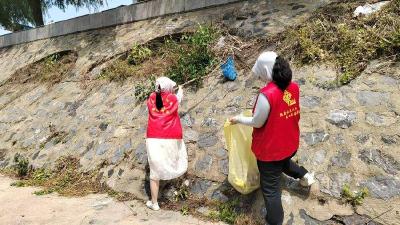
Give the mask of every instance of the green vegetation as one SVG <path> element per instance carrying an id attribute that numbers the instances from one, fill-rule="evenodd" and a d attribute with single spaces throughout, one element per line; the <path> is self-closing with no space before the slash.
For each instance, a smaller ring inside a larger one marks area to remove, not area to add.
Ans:
<path id="1" fill-rule="evenodd" d="M 155 78 L 156 77 L 152 76 L 150 78 L 150 83 L 143 83 L 145 82 L 140 83 L 135 86 L 135 97 L 137 98 L 139 102 L 142 102 L 148 98 L 150 94 L 154 91 L 155 83 Z"/>
<path id="2" fill-rule="evenodd" d="M 21 181 L 18 181 L 11 183 L 10 186 L 21 187 L 25 187 L 26 186 L 24 182 Z"/>
<path id="3" fill-rule="evenodd" d="M 38 72 L 38 78 L 37 76 L 38 81 L 42 83 L 53 84 L 61 82 L 68 74 L 72 68 L 78 56 L 74 53 L 66 51 L 67 52 L 62 52 L 51 55 L 43 60 L 42 63 L 43 65 Z"/>
<path id="4" fill-rule="evenodd" d="M 187 205 L 183 205 L 180 211 L 182 215 L 187 216 L 185 215 L 189 215 L 189 211 L 190 211 L 188 206 Z"/>
<path id="5" fill-rule="evenodd" d="M 19 154 L 16 154 L 14 157 L 14 164 L 15 162 L 14 168 L 17 176 L 20 177 L 24 177 L 28 174 L 29 170 L 29 161 L 28 159 L 24 157 Z"/>
<path id="6" fill-rule="evenodd" d="M 116 82 L 123 83 L 127 79 L 132 76 L 141 77 L 144 75 L 143 73 L 141 64 L 146 61 L 150 60 L 153 54 L 153 52 L 148 46 L 144 45 L 139 45 L 136 43 L 134 43 L 131 50 L 124 56 L 120 58 L 115 60 L 105 69 L 101 73 L 99 77 L 100 79 L 104 79 L 108 80 L 112 82 Z"/>
<path id="7" fill-rule="evenodd" d="M 263 220 L 253 215 L 253 213 L 249 210 L 245 212 L 244 213 L 243 208 L 239 209 L 239 199 L 235 198 L 234 199 L 224 203 L 217 203 L 215 210 L 213 210 L 209 213 L 208 218 L 214 220 L 222 221 L 228 224 L 241 225 L 261 225 L 263 224 Z"/>
<path id="8" fill-rule="evenodd" d="M 124 192 L 118 192 L 114 190 L 110 189 L 109 190 L 108 188 L 107 193 L 110 197 L 112 197 L 118 200 L 119 201 L 128 201 L 132 200 L 137 199 L 132 193 Z"/>
<path id="9" fill-rule="evenodd" d="M 117 200 L 124 201 L 135 199 L 137 198 L 131 193 L 119 192 L 115 191 L 109 188 L 99 181 L 99 171 L 97 170 L 86 172 L 80 172 L 79 159 L 71 157 L 61 157 L 56 162 L 53 170 L 45 169 L 46 168 L 32 169 L 27 171 L 25 176 L 21 177 L 22 179 L 10 184 L 15 187 L 36 186 L 42 187 L 42 190 L 36 191 L 33 193 L 36 195 L 44 195 L 56 192 L 64 196 L 82 196 L 93 193 L 106 193 L 110 196 L 116 198 Z M 2 170 L 1 172 L 10 176 L 14 176 L 19 173 L 17 170 L 9 171 Z M 27 168 L 27 166 L 20 166 L 23 168 Z"/>
<path id="10" fill-rule="evenodd" d="M 117 82 L 121 83 L 123 82 L 129 77 L 136 73 L 136 68 L 131 66 L 127 62 L 120 60 L 115 60 L 107 69 L 102 71 L 99 77 L 99 79 L 103 79 L 108 80 L 112 82 Z"/>
<path id="11" fill-rule="evenodd" d="M 31 173 L 31 178 L 36 181 L 41 182 L 42 182 L 49 179 L 51 176 L 51 172 L 45 169 L 41 168 L 40 169 L 34 170 L 32 174 Z"/>
<path id="12" fill-rule="evenodd" d="M 327 87 L 346 84 L 359 75 L 366 67 L 369 61 L 383 57 L 391 57 L 396 60 L 400 59 L 399 50 L 400 52 L 400 0 L 393 0 L 380 11 L 365 17 L 357 18 L 352 18 L 352 12 L 361 3 L 352 1 L 333 3 L 317 11 L 309 20 L 295 28 L 290 29 L 283 34 L 278 35 L 274 41 L 278 41 L 278 51 L 286 57 L 291 59 L 300 66 L 322 62 L 331 63 L 337 67 L 339 75 L 335 83 L 331 84 L 327 84 Z"/>
<path id="13" fill-rule="evenodd" d="M 97 179 L 97 171 L 88 172 L 84 173 L 79 171 L 79 160 L 71 157 L 62 157 L 57 160 L 56 165 L 54 170 L 41 169 L 31 170 L 27 172 L 23 180 L 19 180 L 11 185 L 19 187 L 26 186 L 40 186 L 44 189 L 33 193 L 37 195 L 42 195 L 57 192 L 62 195 L 71 196 L 80 196 L 92 193 L 106 192 L 108 188 L 102 185 Z"/>
<path id="14" fill-rule="evenodd" d="M 252 213 L 245 213 L 247 214 L 242 214 L 238 215 L 236 220 L 234 224 L 235 225 L 264 225 L 265 223 L 263 219 L 255 217 Z"/>
<path id="15" fill-rule="evenodd" d="M 60 9 L 65 10 L 69 5 L 74 6 L 77 8 L 83 7 L 92 8 L 96 8 L 99 6 L 103 5 L 104 1 L 102 0 L 37 0 L 0 0 L 0 26 L 6 29 L 6 30 L 15 31 L 23 30 L 26 26 L 44 26 L 44 15 L 46 14 L 47 10 L 53 7 L 57 7 Z"/>
<path id="16" fill-rule="evenodd" d="M 33 192 L 33 194 L 38 195 L 36 196 L 40 196 L 50 194 L 54 192 L 54 189 L 44 189 L 46 190 L 41 190 Z"/>
<path id="17" fill-rule="evenodd" d="M 214 64 L 214 55 L 209 45 L 217 38 L 218 34 L 215 28 L 204 26 L 199 26 L 197 31 L 190 35 L 184 36 L 182 42 L 185 44 L 177 46 L 177 48 L 174 48 L 177 52 L 178 57 L 176 63 L 171 66 L 166 73 L 166 75 L 179 84 L 185 83 L 190 80 L 197 79 L 193 84 L 196 88 L 202 84 L 202 79 L 198 79 L 206 75 L 207 70 L 210 66 Z"/>
<path id="18" fill-rule="evenodd" d="M 136 43 L 135 42 L 127 58 L 128 63 L 132 65 L 138 65 L 151 57 L 153 53 L 151 49 L 144 45 L 140 45 Z"/>
<path id="19" fill-rule="evenodd" d="M 210 46 L 216 39 L 219 35 L 216 28 L 208 26 L 199 26 L 195 32 L 186 34 L 178 37 L 172 36 L 156 40 L 146 44 L 142 45 L 135 43 L 130 51 L 119 59 L 115 59 L 108 67 L 102 70 L 99 79 L 104 79 L 109 81 L 122 83 L 130 77 L 138 78 L 139 82 L 135 88 L 135 95 L 140 102 L 146 99 L 150 93 L 154 91 L 155 76 L 168 76 L 179 84 L 191 81 L 193 86 L 197 88 L 202 85 L 202 81 L 201 77 L 205 76 L 210 67 L 214 65 L 216 56 L 212 51 Z"/>
<path id="20" fill-rule="evenodd" d="M 44 84 L 51 85 L 61 82 L 69 73 L 74 65 L 74 64 L 77 59 L 77 54 L 73 52 L 67 51 L 55 53 L 36 62 L 32 64 L 17 70 L 14 74 L 7 82 L 12 83 L 22 84 L 30 82 L 39 82 Z"/>
<path id="21" fill-rule="evenodd" d="M 234 199 L 225 203 L 221 203 L 217 206 L 217 210 L 215 211 L 211 211 L 209 215 L 209 217 L 212 219 L 216 219 L 225 222 L 229 224 L 234 224 L 238 216 L 236 209 L 239 203 L 239 201 L 238 199 Z"/>
<path id="22" fill-rule="evenodd" d="M 341 196 L 343 200 L 347 203 L 351 204 L 353 206 L 361 205 L 362 204 L 364 199 L 368 196 L 368 192 L 369 193 L 367 188 L 364 188 L 359 191 L 351 191 L 350 186 L 346 184 L 343 188 L 342 191 Z"/>
<path id="23" fill-rule="evenodd" d="M 189 197 L 189 186 L 183 183 L 182 183 L 176 192 L 174 193 L 175 195 L 174 199 L 176 202 L 181 200 L 182 201 L 187 200 Z"/>
<path id="24" fill-rule="evenodd" d="M 56 129 L 56 128 L 53 124 L 49 124 L 49 128 L 50 134 L 46 139 L 44 142 L 40 143 L 39 147 L 40 149 L 44 149 L 44 148 L 48 142 L 52 142 L 55 146 L 56 145 L 59 143 L 66 143 L 67 140 L 66 139 L 68 135 L 68 133 L 64 131 L 60 131 Z"/>

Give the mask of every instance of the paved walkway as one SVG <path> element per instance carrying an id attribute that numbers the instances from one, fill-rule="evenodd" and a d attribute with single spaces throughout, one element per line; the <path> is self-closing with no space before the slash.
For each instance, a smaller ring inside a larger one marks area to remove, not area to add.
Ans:
<path id="1" fill-rule="evenodd" d="M 147 209 L 143 203 L 138 201 L 123 202 L 118 202 L 104 194 L 95 194 L 84 197 L 62 197 L 55 194 L 40 196 L 33 195 L 33 192 L 40 189 L 32 187 L 21 187 L 21 188 L 9 186 L 14 180 L 0 175 L 0 224 L 11 225 L 83 225 L 89 224 L 94 225 L 168 225 L 189 225 L 193 224 L 200 225 L 223 225 L 223 223 L 216 223 L 204 222 L 190 216 L 182 216 L 179 212 L 167 211 L 163 210 L 156 212 Z"/>

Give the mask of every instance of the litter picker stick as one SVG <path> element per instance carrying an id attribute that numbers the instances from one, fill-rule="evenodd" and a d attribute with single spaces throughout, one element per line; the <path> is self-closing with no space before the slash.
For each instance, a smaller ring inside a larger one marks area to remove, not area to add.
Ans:
<path id="1" fill-rule="evenodd" d="M 391 208 L 387 210 L 375 217 L 370 219 L 370 220 L 365 223 L 366 225 L 375 220 L 376 219 L 377 219 L 384 215 L 393 210 L 393 208 Z"/>
<path id="2" fill-rule="evenodd" d="M 186 86 L 192 83 L 201 79 L 203 79 L 211 77 L 214 73 L 219 67 L 219 63 L 218 65 L 214 67 L 214 69 L 205 76 L 201 76 L 190 80 L 178 86 Z M 177 87 L 174 89 L 176 90 L 179 88 Z"/>

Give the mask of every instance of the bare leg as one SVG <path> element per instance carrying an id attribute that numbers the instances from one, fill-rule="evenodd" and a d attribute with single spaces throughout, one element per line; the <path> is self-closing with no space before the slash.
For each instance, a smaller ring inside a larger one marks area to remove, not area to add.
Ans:
<path id="1" fill-rule="evenodd" d="M 151 197 L 152 199 L 153 205 L 155 202 L 156 204 L 158 200 L 159 184 L 159 180 L 150 180 Z"/>

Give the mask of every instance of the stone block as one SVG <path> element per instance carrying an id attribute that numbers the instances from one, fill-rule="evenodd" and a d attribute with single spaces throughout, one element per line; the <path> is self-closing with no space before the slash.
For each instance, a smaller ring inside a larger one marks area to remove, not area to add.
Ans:
<path id="1" fill-rule="evenodd" d="M 191 193 L 192 193 L 199 197 L 204 197 L 204 196 L 210 187 L 211 187 L 212 183 L 211 181 L 199 179 L 200 180 L 196 180 L 191 188 Z"/>
<path id="2" fill-rule="evenodd" d="M 58 27 L 57 29 L 59 23 L 53 23 L 48 25 L 44 26 L 47 27 L 48 27 L 48 33 L 47 37 L 43 37 L 45 38 L 50 37 L 54 37 L 59 35 L 59 32 Z"/>
<path id="3" fill-rule="evenodd" d="M 122 7 L 119 9 L 117 14 L 116 15 L 116 22 L 117 24 L 121 24 L 128 23 L 133 21 L 133 17 L 134 13 L 135 5 L 129 5 L 131 6 Z"/>
<path id="4" fill-rule="evenodd" d="M 36 28 L 36 39 L 43 39 L 48 37 L 49 35 L 49 28 L 51 27 L 47 26 L 43 26 L 43 27 Z"/>
<path id="5" fill-rule="evenodd" d="M 209 6 L 220 5 L 230 3 L 238 1 L 236 0 L 205 0 L 205 3 L 206 7 Z"/>
<path id="6" fill-rule="evenodd" d="M 95 13 L 97 14 L 93 14 L 89 16 L 89 20 L 90 26 L 93 30 L 93 28 L 101 27 L 102 25 L 102 13 Z"/>
<path id="7" fill-rule="evenodd" d="M 395 113 L 384 112 L 384 113 L 369 112 L 367 113 L 366 114 L 365 119 L 367 123 L 373 126 L 380 127 L 385 126 L 389 126 L 397 122 L 397 117 Z"/>
<path id="8" fill-rule="evenodd" d="M 185 0 L 185 11 L 190 11 L 205 7 L 206 6 L 205 3 L 206 3 L 205 1 L 193 0 Z"/>
<path id="9" fill-rule="evenodd" d="M 368 91 L 359 91 L 357 95 L 357 99 L 361 106 L 376 106 L 381 105 L 385 103 L 389 100 L 389 94 L 387 93 L 378 92 Z"/>
<path id="10" fill-rule="evenodd" d="M 136 4 L 134 10 L 132 10 L 133 14 L 132 16 L 132 20 L 135 21 L 143 20 L 147 18 L 147 7 L 148 7 L 146 3 L 139 3 L 141 4 Z"/>
<path id="11" fill-rule="evenodd" d="M 164 4 L 163 1 L 164 0 L 155 0 L 147 2 L 146 1 L 147 7 L 147 18 L 151 18 L 156 17 L 161 15 L 161 9 L 162 9 Z"/>
<path id="12" fill-rule="evenodd" d="M 11 44 L 15 44 L 23 42 L 23 38 L 22 35 L 23 37 L 22 33 L 24 32 L 16 32 L 18 33 L 14 33 L 13 36 L 14 36 L 12 42 L 11 40 Z"/>
<path id="13" fill-rule="evenodd" d="M 216 136 L 215 132 L 207 132 L 209 133 L 204 133 L 200 134 L 198 142 L 198 147 L 201 148 L 206 148 L 211 147 L 216 145 L 218 141 L 218 137 Z"/>
<path id="14" fill-rule="evenodd" d="M 7 46 L 12 45 L 12 42 L 14 35 L 11 34 L 8 34 L 3 36 L 4 38 L 4 43 L 3 41 L 4 46 Z"/>
<path id="15" fill-rule="evenodd" d="M 59 29 L 58 34 L 58 35 L 62 35 L 66 34 L 78 32 L 77 31 L 80 24 L 79 23 L 79 18 L 78 20 L 74 19 L 69 19 L 71 20 L 66 20 L 58 23 L 57 29 Z"/>
<path id="16" fill-rule="evenodd" d="M 28 30 L 24 32 L 25 34 L 25 42 L 30 42 L 36 40 L 36 37 L 37 29 L 31 29 L 29 30 Z"/>
<path id="17" fill-rule="evenodd" d="M 117 20 L 117 14 L 119 9 L 115 9 L 117 10 L 111 10 L 105 11 L 101 13 L 101 18 L 102 22 L 101 27 L 106 27 L 111 26 L 116 24 Z"/>
<path id="18" fill-rule="evenodd" d="M 325 133 L 325 131 L 321 130 L 317 130 L 314 132 L 306 132 L 301 135 L 302 139 L 307 143 L 305 144 L 312 146 L 317 144 L 321 142 L 323 142 L 329 139 L 329 134 Z"/>
<path id="19" fill-rule="evenodd" d="M 377 176 L 362 182 L 361 185 L 367 187 L 372 196 L 376 198 L 387 200 L 394 197 L 399 196 L 400 196 L 400 180 L 397 178 L 389 176 Z"/>
<path id="20" fill-rule="evenodd" d="M 335 125 L 343 129 L 348 128 L 354 124 L 356 120 L 357 116 L 356 112 L 355 111 L 339 110 L 331 110 L 326 120 L 330 123 Z"/>
<path id="21" fill-rule="evenodd" d="M 333 166 L 341 167 L 342 168 L 346 168 L 348 165 L 351 159 L 351 153 L 346 150 L 342 150 L 335 156 L 331 158 L 331 162 Z"/>
<path id="22" fill-rule="evenodd" d="M 374 165 L 382 169 L 387 173 L 395 175 L 396 174 L 397 174 L 400 169 L 400 164 L 393 156 L 385 154 L 381 151 L 376 149 L 365 149 L 361 151 L 360 150 L 359 157 L 365 163 Z"/>
<path id="23" fill-rule="evenodd" d="M 300 103 L 302 107 L 313 108 L 314 108 L 320 105 L 321 101 L 321 98 L 316 96 L 305 96 L 300 99 Z"/>
<path id="24" fill-rule="evenodd" d="M 213 162 L 213 158 L 210 155 L 206 154 L 206 155 L 197 161 L 195 165 L 195 171 L 198 173 L 202 173 L 210 171 Z"/>
<path id="25" fill-rule="evenodd" d="M 85 16 L 78 17 L 72 20 L 71 25 L 73 26 L 74 32 L 85 31 L 85 30 L 94 29 L 91 27 L 90 20 L 90 15 L 83 15 Z"/>
<path id="26" fill-rule="evenodd" d="M 181 12 L 185 10 L 185 1 L 183 0 L 166 0 L 164 1 L 163 2 L 163 9 L 160 10 L 162 14 L 163 15 L 175 13 Z"/>

